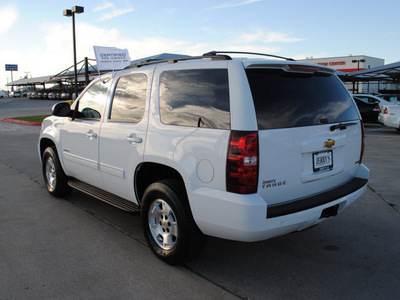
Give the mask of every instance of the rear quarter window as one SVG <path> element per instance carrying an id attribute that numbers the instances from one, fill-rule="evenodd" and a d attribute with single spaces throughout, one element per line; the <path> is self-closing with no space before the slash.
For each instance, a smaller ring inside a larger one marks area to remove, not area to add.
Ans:
<path id="1" fill-rule="evenodd" d="M 163 124 L 182 126 L 207 128 L 222 129 L 230 129 L 230 117 L 229 94 L 228 73 L 227 69 L 196 69 L 194 70 L 182 70 L 164 71 L 160 77 L 160 108 L 161 120 Z"/>
<path id="2" fill-rule="evenodd" d="M 280 69 L 247 69 L 246 72 L 252 94 L 255 107 L 258 125 L 259 129 L 272 129 L 298 127 L 341 122 L 359 119 L 357 109 L 347 91 L 340 81 L 335 75 L 317 72 L 313 74 L 286 72 Z"/>

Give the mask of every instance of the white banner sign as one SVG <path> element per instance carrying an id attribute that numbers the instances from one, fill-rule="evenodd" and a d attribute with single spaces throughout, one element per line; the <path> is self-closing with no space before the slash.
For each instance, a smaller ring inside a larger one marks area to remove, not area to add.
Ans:
<path id="1" fill-rule="evenodd" d="M 127 49 L 121 49 L 112 47 L 108 47 L 94 46 L 94 50 L 96 58 L 97 66 L 98 71 L 105 70 L 119 70 L 124 68 L 130 65 L 130 58 L 129 53 Z"/>

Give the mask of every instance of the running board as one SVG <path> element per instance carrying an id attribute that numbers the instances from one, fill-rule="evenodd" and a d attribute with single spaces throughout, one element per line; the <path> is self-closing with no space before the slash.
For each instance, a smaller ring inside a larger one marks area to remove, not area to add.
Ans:
<path id="1" fill-rule="evenodd" d="M 100 200 L 111 205 L 128 212 L 139 212 L 140 210 L 139 206 L 136 204 L 123 198 L 119 197 L 115 195 L 98 188 L 73 178 L 68 181 L 68 185 L 74 189 L 78 190 Z"/>

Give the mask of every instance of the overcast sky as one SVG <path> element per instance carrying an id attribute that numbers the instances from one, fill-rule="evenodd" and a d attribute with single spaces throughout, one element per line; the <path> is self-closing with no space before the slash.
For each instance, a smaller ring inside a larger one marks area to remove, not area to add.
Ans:
<path id="1" fill-rule="evenodd" d="M 128 49 L 132 60 L 165 52 L 192 55 L 199 55 L 212 50 L 236 50 L 268 53 L 300 59 L 312 56 L 315 58 L 354 55 L 364 55 L 381 58 L 387 63 L 400 61 L 399 43 L 400 39 L 400 27 L 399 22 L 400 0 L 244 0 L 200 0 L 196 1 L 184 0 L 117 0 L 113 1 L 103 0 L 48 0 L 18 0 L 8 1 L 0 0 L 0 89 L 6 89 L 5 84 L 11 80 L 11 71 L 5 71 L 5 64 L 18 64 L 19 72 L 13 72 L 13 79 L 17 80 L 26 75 L 34 77 L 55 74 L 73 65 L 72 32 L 72 19 L 63 16 L 62 11 L 75 5 L 84 6 L 85 12 L 76 16 L 77 56 L 78 62 L 85 57 L 94 58 L 93 46 L 108 46 Z"/>

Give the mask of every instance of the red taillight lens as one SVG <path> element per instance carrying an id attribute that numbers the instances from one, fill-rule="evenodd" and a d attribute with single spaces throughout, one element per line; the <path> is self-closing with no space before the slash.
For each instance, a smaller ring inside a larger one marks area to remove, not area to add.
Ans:
<path id="1" fill-rule="evenodd" d="M 362 120 L 361 122 L 361 126 L 362 136 L 362 140 L 361 151 L 360 155 L 359 164 L 363 163 L 362 162 L 362 160 L 364 155 L 365 143 L 364 138 L 365 140 L 364 125 Z"/>
<path id="2" fill-rule="evenodd" d="M 288 65 L 288 67 L 292 70 L 300 71 L 311 72 L 317 72 L 321 69 L 320 68 L 315 66 L 301 65 Z"/>
<path id="3" fill-rule="evenodd" d="M 382 110 L 383 114 L 388 114 L 388 108 L 386 107 L 382 107 Z"/>
<path id="4" fill-rule="evenodd" d="M 257 131 L 231 131 L 228 151 L 226 173 L 226 188 L 228 192 L 243 194 L 257 193 L 258 177 L 258 168 L 259 164 L 258 153 L 258 135 Z"/>
<path id="5" fill-rule="evenodd" d="M 374 106 L 374 111 L 380 111 L 379 105 L 377 103 L 375 107 Z"/>

